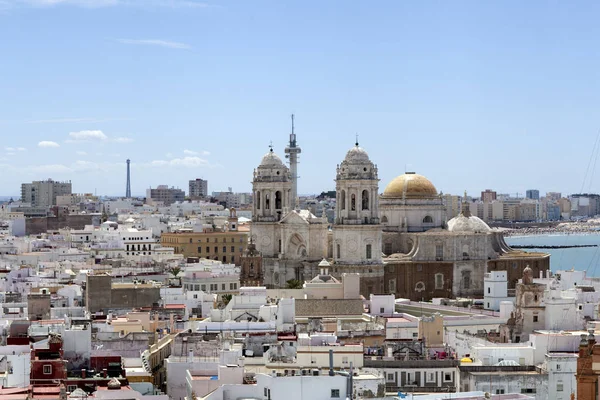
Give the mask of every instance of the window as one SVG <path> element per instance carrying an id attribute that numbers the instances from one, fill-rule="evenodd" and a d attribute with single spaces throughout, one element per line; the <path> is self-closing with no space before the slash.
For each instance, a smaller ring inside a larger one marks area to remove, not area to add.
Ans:
<path id="1" fill-rule="evenodd" d="M 380 307 L 380 314 L 384 314 L 385 312 L 385 308 L 384 307 Z"/>
<path id="2" fill-rule="evenodd" d="M 497 389 L 496 392 L 496 394 L 504 394 L 505 392 L 505 390 L 503 389 Z"/>
<path id="3" fill-rule="evenodd" d="M 371 259 L 372 257 L 372 246 L 371 244 L 367 244 L 366 247 L 366 257 L 367 259 Z"/>
<path id="4" fill-rule="evenodd" d="M 215 246 L 214 248 L 214 252 L 217 253 L 218 253 L 218 246 Z"/>
<path id="5" fill-rule="evenodd" d="M 561 366 L 562 365 L 558 364 L 555 366 L 557 367 L 557 371 L 560 371 L 561 370 Z"/>
<path id="6" fill-rule="evenodd" d="M 392 243 L 385 243 L 384 246 L 384 252 L 387 256 L 388 255 L 392 254 L 393 250 L 392 245 Z"/>
<path id="7" fill-rule="evenodd" d="M 201 290 L 204 291 L 206 291 L 206 285 L 204 284 L 201 285 Z"/>
<path id="8" fill-rule="evenodd" d="M 488 287 L 488 291 L 487 291 L 489 295 L 491 293 L 491 289 L 492 288 Z"/>
<path id="9" fill-rule="evenodd" d="M 557 383 L 556 390 L 558 392 L 562 392 L 564 387 L 562 381 L 560 381 Z"/>
<path id="10" fill-rule="evenodd" d="M 260 210 L 261 208 L 261 195 L 260 191 L 257 191 L 256 194 L 256 208 Z M 266 388 L 265 390 L 265 397 L 266 395 Z"/>
<path id="11" fill-rule="evenodd" d="M 348 358 L 347 356 L 343 356 L 342 359 L 342 363 L 344 364 L 348 364 L 349 360 L 348 362 Z"/>
<path id="12" fill-rule="evenodd" d="M 202 253 L 202 248 L 200 245 L 197 249 L 198 254 L 199 253 Z"/>
<path id="13" fill-rule="evenodd" d="M 394 374 L 392 373 L 388 373 L 387 376 L 387 380 L 390 381 L 394 381 Z"/>
<path id="14" fill-rule="evenodd" d="M 435 289 L 439 290 L 442 289 L 443 289 L 444 283 L 444 277 L 442 273 L 438 273 L 436 274 L 435 275 Z"/>
<path id="15" fill-rule="evenodd" d="M 340 200 L 341 206 L 341 210 L 345 210 L 346 208 L 345 201 L 346 203 L 346 194 L 344 190 L 341 191 Z"/>
<path id="16" fill-rule="evenodd" d="M 426 376 L 426 382 L 431 383 L 431 382 L 435 382 L 435 377 L 436 373 L 432 372 L 427 372 L 425 376 Z"/>
<path id="17" fill-rule="evenodd" d="M 331 389 L 331 396 L 329 397 L 334 398 L 340 398 L 340 390 L 338 389 Z"/>
<path id="18" fill-rule="evenodd" d="M 356 198 L 355 194 L 352 194 L 351 197 L 351 207 L 350 205 L 351 211 L 355 211 L 356 209 Z"/>
<path id="19" fill-rule="evenodd" d="M 235 263 L 235 256 L 231 256 L 231 263 Z"/>
<path id="20" fill-rule="evenodd" d="M 412 334 L 413 338 L 417 338 L 418 337 L 418 333 L 417 332 L 413 332 Z"/>
<path id="21" fill-rule="evenodd" d="M 396 291 L 396 279 L 390 279 L 389 282 L 389 286 L 388 288 L 390 293 L 395 293 Z"/>
<path id="22" fill-rule="evenodd" d="M 231 251 L 232 253 L 235 252 L 235 246 L 231 246 Z"/>
<path id="23" fill-rule="evenodd" d="M 197 293 L 196 295 L 195 293 L 193 296 L 194 299 L 197 299 L 198 297 Z"/>
<path id="24" fill-rule="evenodd" d="M 206 249 L 206 253 L 210 253 L 210 247 L 207 246 Z"/>
<path id="25" fill-rule="evenodd" d="M 535 315 L 533 317 L 533 322 L 538 322 L 538 317 L 539 316 Z"/>
<path id="26" fill-rule="evenodd" d="M 368 210 L 369 208 L 369 193 L 367 190 L 363 190 L 362 193 L 362 210 Z"/>
<path id="27" fill-rule="evenodd" d="M 423 223 L 433 223 L 433 220 L 431 216 L 428 215 L 423 218 Z"/>
<path id="28" fill-rule="evenodd" d="M 337 258 L 339 259 L 341 256 L 341 248 L 340 244 L 336 244 L 336 248 Z"/>
<path id="29" fill-rule="evenodd" d="M 189 243 L 193 243 L 193 239 L 191 237 L 189 240 Z"/>
<path id="30" fill-rule="evenodd" d="M 522 388 L 521 391 L 521 393 L 536 393 L 536 389 L 534 388 Z"/>
<path id="31" fill-rule="evenodd" d="M 234 286 L 236 285 L 234 283 L 230 283 L 230 290 L 234 290 L 236 288 Z"/>
<path id="32" fill-rule="evenodd" d="M 43 374 L 50 375 L 48 374 L 52 374 L 52 366 L 50 365 L 44 365 L 43 368 Z"/>
<path id="33" fill-rule="evenodd" d="M 222 289 L 223 291 L 226 290 L 226 286 L 223 282 L 222 287 L 221 291 Z"/>
<path id="34" fill-rule="evenodd" d="M 441 244 L 437 244 L 435 249 L 436 255 L 436 260 L 439 261 L 443 259 L 443 245 Z"/>
<path id="35" fill-rule="evenodd" d="M 444 382 L 448 382 L 452 381 L 452 374 L 448 372 L 447 372 L 445 373 L 444 374 Z"/>

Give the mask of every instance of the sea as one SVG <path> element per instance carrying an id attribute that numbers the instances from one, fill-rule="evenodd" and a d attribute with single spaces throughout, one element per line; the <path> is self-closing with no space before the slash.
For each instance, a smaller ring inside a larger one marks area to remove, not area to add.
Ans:
<path id="1" fill-rule="evenodd" d="M 600 277 L 600 233 L 568 234 L 555 234 L 516 236 L 506 237 L 505 240 L 509 245 L 558 246 L 583 245 L 597 245 L 597 247 L 589 247 L 558 249 L 532 248 L 524 249 L 526 251 L 538 251 L 550 253 L 550 266 L 552 271 L 573 269 L 587 271 L 587 275 L 591 277 Z"/>

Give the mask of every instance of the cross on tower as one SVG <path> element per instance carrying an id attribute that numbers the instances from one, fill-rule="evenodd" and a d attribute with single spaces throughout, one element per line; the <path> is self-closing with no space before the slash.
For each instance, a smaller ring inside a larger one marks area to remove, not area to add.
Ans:
<path id="1" fill-rule="evenodd" d="M 270 148 L 270 152 L 273 152 L 273 146 L 272 141 L 270 141 L 269 148 Z"/>
<path id="2" fill-rule="evenodd" d="M 359 144 L 358 138 L 359 136 L 357 132 L 356 134 L 356 140 L 355 145 L 358 146 Z"/>

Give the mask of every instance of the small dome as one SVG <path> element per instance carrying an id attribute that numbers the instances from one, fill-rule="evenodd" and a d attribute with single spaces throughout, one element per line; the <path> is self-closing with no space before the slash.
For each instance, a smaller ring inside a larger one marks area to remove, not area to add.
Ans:
<path id="1" fill-rule="evenodd" d="M 452 218 L 448 223 L 448 231 L 453 232 L 468 232 L 479 233 L 488 232 L 492 229 L 481 219 L 475 216 L 470 216 L 468 217 L 461 213 L 461 214 L 456 217 Z"/>
<path id="2" fill-rule="evenodd" d="M 284 163 L 282 161 L 279 156 L 278 156 L 271 150 L 266 154 L 264 155 L 259 166 L 259 167 L 276 168 L 280 168 L 285 167 Z"/>
<path id="3" fill-rule="evenodd" d="M 357 144 L 348 151 L 344 160 L 345 162 L 354 164 L 359 163 L 369 163 L 370 161 L 369 157 L 367 152 Z"/>
<path id="4" fill-rule="evenodd" d="M 437 190 L 433 184 L 424 176 L 414 173 L 406 173 L 393 179 L 384 190 L 383 197 L 400 198 L 404 197 L 409 198 L 424 198 L 437 197 Z"/>

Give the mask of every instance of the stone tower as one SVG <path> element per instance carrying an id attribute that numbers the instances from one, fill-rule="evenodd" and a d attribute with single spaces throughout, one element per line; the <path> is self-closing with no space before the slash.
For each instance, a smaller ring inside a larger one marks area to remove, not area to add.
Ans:
<path id="1" fill-rule="evenodd" d="M 372 293 L 381 293 L 382 289 L 383 266 L 381 250 L 382 246 L 382 229 L 379 219 L 378 191 L 379 183 L 377 167 L 371 161 L 366 151 L 360 147 L 358 142 L 347 153 L 345 158 L 337 168 L 336 181 L 336 210 L 333 228 L 333 256 L 338 272 L 359 272 L 361 276 L 361 293 L 367 297 Z"/>
<path id="2" fill-rule="evenodd" d="M 241 261 L 240 282 L 241 286 L 263 286 L 262 254 L 256 249 L 255 244 L 251 241 L 241 257 Z"/>

